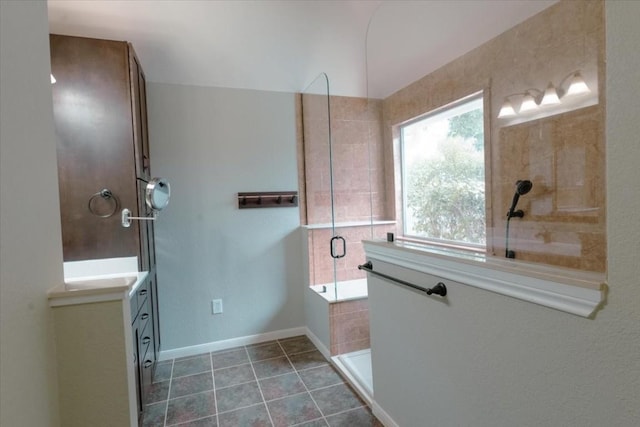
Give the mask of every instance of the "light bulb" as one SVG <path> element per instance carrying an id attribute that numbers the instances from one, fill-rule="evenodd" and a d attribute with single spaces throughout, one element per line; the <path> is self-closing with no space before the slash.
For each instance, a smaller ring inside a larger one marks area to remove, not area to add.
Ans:
<path id="1" fill-rule="evenodd" d="M 523 98 L 519 112 L 521 113 L 533 111 L 537 109 L 538 109 L 538 105 L 535 100 L 533 96 L 531 94 L 527 93 Z"/>
<path id="2" fill-rule="evenodd" d="M 561 102 L 559 98 L 556 90 L 554 86 L 550 83 L 545 91 L 545 92 L 540 104 L 541 106 L 554 105 L 560 104 Z"/>
<path id="3" fill-rule="evenodd" d="M 511 103 L 508 99 L 505 99 L 505 100 L 502 106 L 498 115 L 498 118 L 511 117 L 515 116 L 517 114 L 516 113 Z"/>
<path id="4" fill-rule="evenodd" d="M 574 74 L 569 87 L 566 94 L 567 96 L 583 94 L 591 92 L 584 79 L 579 72 Z"/>

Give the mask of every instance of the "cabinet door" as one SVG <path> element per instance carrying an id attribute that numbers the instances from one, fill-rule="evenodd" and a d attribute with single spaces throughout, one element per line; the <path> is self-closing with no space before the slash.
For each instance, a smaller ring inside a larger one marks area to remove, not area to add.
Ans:
<path id="1" fill-rule="evenodd" d="M 128 51 L 127 43 L 68 36 L 50 35 L 51 69 L 58 82 L 52 85 L 53 109 L 56 130 L 61 219 L 64 261 L 135 256 L 138 252 L 138 225 L 136 220 L 128 230 L 120 225 L 120 210 L 128 207 L 137 216 L 132 114 Z M 109 189 L 115 198 L 92 197 L 104 189 Z"/>
<path id="2" fill-rule="evenodd" d="M 128 47 L 131 88 L 131 93 L 133 116 L 134 140 L 135 162 L 136 175 L 141 178 L 150 179 L 150 164 L 147 121 L 146 94 L 146 83 L 143 71 L 131 43 Z"/>
<path id="3" fill-rule="evenodd" d="M 157 360 L 160 349 L 160 331 L 159 322 L 158 299 L 157 282 L 155 268 L 150 273 L 150 280 L 149 287 L 150 285 L 151 298 L 153 321 L 153 327 L 154 349 L 155 360 Z"/>
<path id="4" fill-rule="evenodd" d="M 134 373 L 136 388 L 136 399 L 138 411 L 138 417 L 139 419 L 143 411 L 144 405 L 142 394 L 141 363 L 141 358 L 144 356 L 140 354 L 140 340 L 139 336 L 138 323 L 136 318 L 132 325 L 133 338 L 134 360 Z"/>

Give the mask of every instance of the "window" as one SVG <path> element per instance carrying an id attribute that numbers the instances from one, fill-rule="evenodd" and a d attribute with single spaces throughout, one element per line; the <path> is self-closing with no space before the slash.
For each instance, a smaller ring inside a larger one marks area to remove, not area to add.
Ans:
<path id="1" fill-rule="evenodd" d="M 405 124 L 400 127 L 402 154 L 403 192 L 403 220 L 405 236 L 448 245 L 459 245 L 484 248 L 486 240 L 484 132 L 483 97 L 479 94 L 464 99 Z"/>

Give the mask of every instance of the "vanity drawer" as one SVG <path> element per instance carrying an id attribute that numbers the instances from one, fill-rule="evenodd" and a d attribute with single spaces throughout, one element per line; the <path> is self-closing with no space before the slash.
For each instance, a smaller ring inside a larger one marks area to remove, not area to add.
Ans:
<path id="1" fill-rule="evenodd" d="M 143 401 L 147 402 L 147 396 L 149 392 L 152 381 L 152 377 L 155 361 L 155 356 L 153 340 L 153 322 L 147 321 L 139 338 L 139 354 L 141 355 L 140 364 L 140 375 Z M 141 317 L 143 312 L 141 310 Z"/>
<path id="2" fill-rule="evenodd" d="M 149 280 L 147 279 L 142 283 L 141 283 L 135 293 L 131 297 L 131 302 L 130 300 L 131 307 L 131 311 L 132 321 L 134 321 L 140 310 L 146 302 L 150 293 Z"/>
<path id="3" fill-rule="evenodd" d="M 144 364 L 146 358 L 152 341 L 153 335 L 152 322 L 149 322 L 150 319 L 148 318 L 143 319 L 145 314 L 142 310 L 140 315 L 139 340 L 139 349 L 138 351 L 140 356 L 141 364 Z"/>
<path id="4" fill-rule="evenodd" d="M 149 322 L 151 319 L 151 306 L 148 299 L 142 303 L 137 316 L 138 326 L 138 330 L 142 331 L 140 336 L 142 340 L 142 338 L 147 329 L 149 330 L 149 334 L 153 334 L 152 326 L 149 326 Z"/>

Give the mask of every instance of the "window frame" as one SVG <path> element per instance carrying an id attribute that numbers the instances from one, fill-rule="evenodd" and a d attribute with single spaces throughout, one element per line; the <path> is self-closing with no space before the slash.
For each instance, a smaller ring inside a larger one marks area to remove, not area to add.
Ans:
<path id="1" fill-rule="evenodd" d="M 470 251 L 478 253 L 486 253 L 491 238 L 489 234 L 489 217 L 487 213 L 487 145 L 486 98 L 488 95 L 485 90 L 480 90 L 445 105 L 441 106 L 426 113 L 410 119 L 397 125 L 399 142 L 401 191 L 402 236 L 397 237 L 399 240 L 461 250 Z M 447 111 L 478 100 L 482 103 L 483 131 L 484 183 L 485 193 L 484 203 L 485 207 L 484 211 L 485 223 L 485 242 L 484 244 L 420 236 L 407 233 L 407 223 L 406 219 L 407 207 L 407 192 L 405 192 L 407 179 L 405 161 L 406 157 L 404 136 L 403 129 L 416 123 L 423 121 L 441 114 Z"/>

